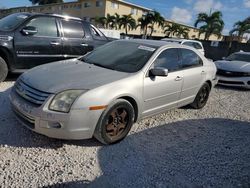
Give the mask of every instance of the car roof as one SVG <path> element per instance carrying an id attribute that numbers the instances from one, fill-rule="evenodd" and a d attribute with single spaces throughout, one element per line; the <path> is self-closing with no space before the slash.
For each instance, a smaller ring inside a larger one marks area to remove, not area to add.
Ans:
<path id="1" fill-rule="evenodd" d="M 171 47 L 184 48 L 184 47 L 190 49 L 190 47 L 181 45 L 181 44 L 166 42 L 167 41 L 156 40 L 140 39 L 124 39 L 122 40 L 117 40 L 120 41 L 125 41 L 133 43 L 137 43 L 142 45 L 146 45 L 153 46 L 157 48 L 159 48 L 164 46 L 168 47 L 167 46 Z"/>
<path id="2" fill-rule="evenodd" d="M 182 42 L 184 41 L 191 42 L 195 42 L 200 43 L 200 41 L 194 40 L 185 39 L 173 38 L 164 38 L 161 40 L 166 41 Z"/>
<path id="3" fill-rule="evenodd" d="M 38 16 L 36 15 L 45 16 L 51 16 L 61 18 L 68 19 L 79 20 L 83 21 L 79 18 L 78 17 L 74 17 L 65 15 L 56 14 L 46 13 L 35 13 L 24 12 L 20 13 L 16 13 L 19 14 L 26 14 L 30 16 Z"/>
<path id="4" fill-rule="evenodd" d="M 235 54 L 239 54 L 250 55 L 250 52 L 238 51 L 240 52 L 235 52 Z"/>

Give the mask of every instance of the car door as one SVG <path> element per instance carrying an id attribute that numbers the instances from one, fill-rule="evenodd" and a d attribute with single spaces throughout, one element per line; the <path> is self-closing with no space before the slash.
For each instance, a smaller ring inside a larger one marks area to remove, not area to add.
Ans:
<path id="1" fill-rule="evenodd" d="M 90 51 L 93 50 L 93 46 L 89 45 L 88 41 L 91 39 L 86 38 L 86 32 L 85 32 L 83 24 L 81 20 L 77 20 L 61 19 L 61 24 L 63 35 L 63 53 L 65 58 L 71 58 L 78 57 L 85 54 Z"/>
<path id="2" fill-rule="evenodd" d="M 179 59 L 178 49 L 174 48 L 170 48 L 172 49 L 167 49 L 161 52 L 154 62 L 151 68 L 158 67 L 163 67 L 169 70 L 168 76 L 164 77 L 158 76 L 150 76 L 150 74 L 147 75 L 144 80 L 144 110 L 143 115 L 146 116 L 156 113 L 158 113 L 164 110 L 177 106 L 178 101 L 180 97 L 181 90 L 183 81 L 183 71 L 179 68 L 181 68 L 180 57 Z"/>
<path id="3" fill-rule="evenodd" d="M 17 57 L 17 69 L 24 69 L 31 68 L 35 66 L 47 63 L 54 61 L 61 60 L 62 58 L 62 44 L 61 39 L 59 35 L 57 22 L 56 18 L 47 16 L 38 16 L 32 18 L 27 22 L 19 29 L 15 33 L 15 37 L 14 44 Z M 35 32 L 31 34 L 26 33 L 23 31 L 27 31 L 27 28 L 33 28 Z"/>
<path id="4" fill-rule="evenodd" d="M 180 101 L 182 104 L 185 103 L 191 103 L 194 99 L 199 90 L 204 82 L 205 82 L 206 72 L 204 67 L 202 58 L 195 52 L 193 50 L 189 49 L 182 48 L 180 50 L 183 73 L 183 85 L 181 93 Z"/>

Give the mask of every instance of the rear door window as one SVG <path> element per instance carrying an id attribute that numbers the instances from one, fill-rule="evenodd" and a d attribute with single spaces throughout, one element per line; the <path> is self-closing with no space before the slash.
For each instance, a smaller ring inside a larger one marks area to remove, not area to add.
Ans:
<path id="1" fill-rule="evenodd" d="M 65 38 L 81 38 L 81 39 L 83 38 L 85 34 L 83 29 L 83 25 L 80 21 L 68 20 L 63 20 L 61 21 L 64 35 Z"/>
<path id="2" fill-rule="evenodd" d="M 202 60 L 194 51 L 187 49 L 180 49 L 181 53 L 182 61 L 182 68 L 187 68 L 201 66 L 203 65 L 203 61 Z"/>

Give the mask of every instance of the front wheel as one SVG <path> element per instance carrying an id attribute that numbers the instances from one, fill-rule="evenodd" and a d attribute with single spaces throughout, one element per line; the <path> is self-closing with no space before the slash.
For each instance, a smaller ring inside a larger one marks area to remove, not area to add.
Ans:
<path id="1" fill-rule="evenodd" d="M 194 102 L 191 105 L 192 107 L 196 109 L 200 109 L 204 107 L 206 104 L 208 100 L 211 88 L 210 87 L 208 83 L 205 83 L 200 89 L 198 93 L 195 98 Z"/>
<path id="2" fill-rule="evenodd" d="M 7 78 L 8 71 L 8 67 L 4 59 L 0 57 L 0 83 L 5 80 L 6 76 Z"/>
<path id="3" fill-rule="evenodd" d="M 118 99 L 106 109 L 100 118 L 95 130 L 94 137 L 99 141 L 104 144 L 113 144 L 118 142 L 125 138 L 129 132 L 134 122 L 134 116 L 135 118 L 134 110 L 133 106 L 127 101 L 122 99 Z"/>

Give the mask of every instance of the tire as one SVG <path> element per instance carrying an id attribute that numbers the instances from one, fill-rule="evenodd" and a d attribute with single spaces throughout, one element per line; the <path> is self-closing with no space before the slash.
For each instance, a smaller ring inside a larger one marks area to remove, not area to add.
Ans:
<path id="1" fill-rule="evenodd" d="M 189 105 L 195 109 L 199 109 L 203 108 L 206 104 L 208 100 L 211 89 L 208 83 L 204 83 L 202 87 L 200 89 L 198 93 L 195 98 L 194 102 L 191 104 Z"/>
<path id="2" fill-rule="evenodd" d="M 108 106 L 108 107 L 103 113 L 99 120 L 94 133 L 94 137 L 99 141 L 102 143 L 107 145 L 116 143 L 122 140 L 126 137 L 130 130 L 134 122 L 135 114 L 133 106 L 126 100 L 122 99 L 119 99 L 114 102 Z"/>
<path id="3" fill-rule="evenodd" d="M 8 67 L 4 59 L 0 57 L 0 83 L 6 79 L 8 72 Z"/>

